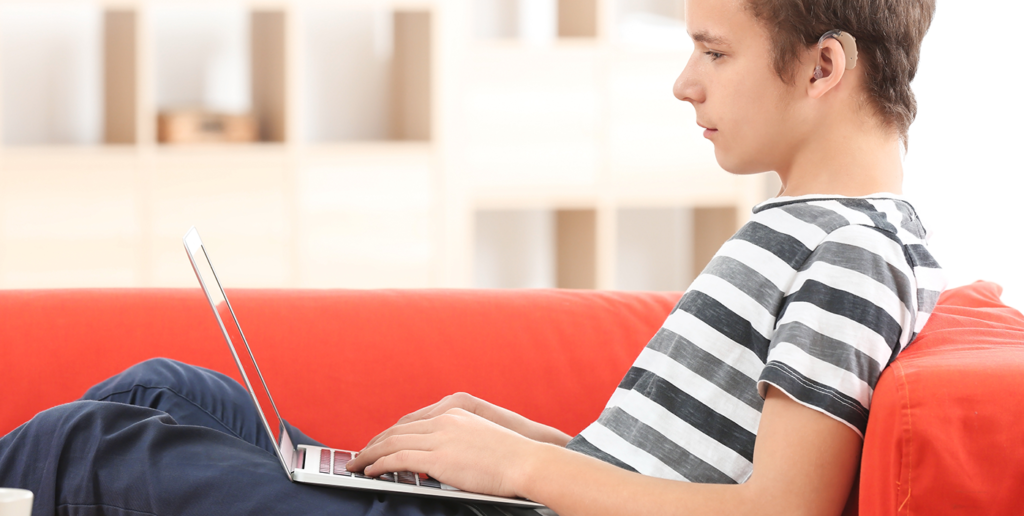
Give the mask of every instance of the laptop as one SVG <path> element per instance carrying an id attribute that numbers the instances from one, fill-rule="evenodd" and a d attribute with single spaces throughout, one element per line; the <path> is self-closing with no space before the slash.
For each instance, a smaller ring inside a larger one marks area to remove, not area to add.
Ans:
<path id="1" fill-rule="evenodd" d="M 486 495 L 459 490 L 425 475 L 411 472 L 395 472 L 373 477 L 347 471 L 344 466 L 358 453 L 354 451 L 295 444 L 279 412 L 212 265 L 209 255 L 195 227 L 191 227 L 183 239 L 190 261 L 239 370 L 245 387 L 250 394 L 264 427 L 275 447 L 276 454 L 288 478 L 295 482 L 380 492 L 388 492 L 450 499 L 471 502 L 481 502 L 539 509 L 545 506 L 528 500 Z"/>

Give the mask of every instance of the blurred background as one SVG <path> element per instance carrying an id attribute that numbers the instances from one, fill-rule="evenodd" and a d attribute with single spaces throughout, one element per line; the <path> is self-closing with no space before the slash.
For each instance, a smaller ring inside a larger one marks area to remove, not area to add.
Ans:
<path id="1" fill-rule="evenodd" d="M 122 1 L 0 1 L 0 288 L 127 287 L 193 287 L 196 282 L 180 242 L 187 228 L 196 224 L 226 285 L 237 287 L 375 288 L 384 287 L 589 288 L 682 291 L 724 240 L 749 217 L 750 207 L 774 194 L 779 186 L 773 176 L 733 177 L 719 169 L 688 105 L 674 100 L 670 88 L 692 50 L 683 22 L 683 0 L 462 0 Z M 931 229 L 933 250 L 955 286 L 983 278 L 1001 283 L 1008 303 L 1024 307 L 1024 270 L 1018 265 L 1022 162 L 1019 153 L 1022 73 L 1008 58 L 1016 49 L 1011 21 L 1024 16 L 1024 5 L 1012 1 L 940 2 L 914 85 L 920 108 L 905 161 L 905 192 Z"/>

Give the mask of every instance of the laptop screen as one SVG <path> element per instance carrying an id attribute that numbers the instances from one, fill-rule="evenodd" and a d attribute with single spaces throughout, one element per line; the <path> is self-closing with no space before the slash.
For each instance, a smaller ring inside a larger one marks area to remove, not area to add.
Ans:
<path id="1" fill-rule="evenodd" d="M 261 414 L 266 430 L 272 439 L 286 470 L 290 471 L 293 448 L 271 396 L 243 334 L 237 319 L 215 272 L 208 254 L 194 226 L 184 237 L 184 243 L 199 281 L 214 312 L 216 318 L 243 377 L 243 384 L 250 393 Z"/>

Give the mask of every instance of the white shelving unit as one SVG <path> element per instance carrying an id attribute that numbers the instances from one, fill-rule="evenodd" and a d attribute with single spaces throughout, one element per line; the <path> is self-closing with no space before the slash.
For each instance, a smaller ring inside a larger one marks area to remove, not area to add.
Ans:
<path id="1" fill-rule="evenodd" d="M 671 97 L 672 82 L 687 60 L 689 51 L 672 46 L 673 18 L 676 0 L 518 0 L 399 0 L 157 2 L 148 0 L 113 0 L 106 2 L 72 2 L 79 19 L 52 18 L 67 5 L 0 0 L 0 288 L 102 286 L 193 286 L 194 280 L 180 247 L 180 237 L 193 223 L 200 229 L 229 285 L 263 287 L 425 287 L 518 286 L 480 271 L 516 268 L 509 253 L 495 252 L 515 235 L 480 235 L 480 231 L 504 226 L 537 232 L 522 242 L 540 242 L 540 253 L 518 253 L 539 262 L 540 286 L 595 288 L 680 287 L 768 192 L 764 179 L 730 176 L 716 167 L 710 145 L 696 132 L 691 109 Z M 168 98 L 252 109 L 260 124 L 260 143 L 229 145 L 161 145 L 155 141 L 156 112 L 172 106 Z M 36 33 L 79 38 L 45 55 L 38 71 L 19 58 L 36 44 Z M 46 88 L 48 69 L 66 70 L 84 67 L 85 89 Z M 516 24 L 491 23 L 490 37 L 480 37 L 485 7 L 495 13 L 518 12 Z M 636 235 L 659 239 L 652 226 L 675 232 L 682 245 L 643 245 Z M 61 24 L 48 31 L 2 31 L 24 21 Z M 166 47 L 175 37 L 212 50 L 174 53 Z M 631 248 L 673 254 L 680 259 L 646 258 L 621 247 L 635 241 Z M 620 270 L 621 262 L 666 269 L 638 275 Z M 645 19 L 654 25 L 653 39 L 635 36 Z M 534 225 L 514 222 L 523 213 Z"/>

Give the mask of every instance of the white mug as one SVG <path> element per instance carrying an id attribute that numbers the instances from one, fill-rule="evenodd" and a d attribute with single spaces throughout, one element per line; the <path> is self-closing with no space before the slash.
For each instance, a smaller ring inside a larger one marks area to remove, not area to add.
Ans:
<path id="1" fill-rule="evenodd" d="M 0 488 L 0 516 L 30 516 L 32 511 L 33 497 L 33 493 L 27 490 L 10 488 Z"/>

